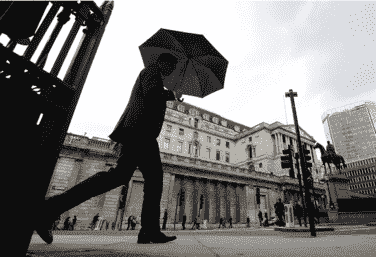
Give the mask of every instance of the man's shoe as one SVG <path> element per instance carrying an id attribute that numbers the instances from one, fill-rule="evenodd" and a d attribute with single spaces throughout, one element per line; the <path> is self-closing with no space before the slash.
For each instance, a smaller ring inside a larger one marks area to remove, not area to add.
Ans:
<path id="1" fill-rule="evenodd" d="M 49 228 L 45 226 L 41 226 L 37 227 L 36 231 L 41 238 L 48 244 L 51 244 L 53 241 L 52 226 Z"/>
<path id="2" fill-rule="evenodd" d="M 172 237 L 167 236 L 161 232 L 155 233 L 140 232 L 138 236 L 138 240 L 137 243 L 140 244 L 160 243 L 166 243 L 174 240 L 178 238 L 175 236 L 170 236 Z"/>

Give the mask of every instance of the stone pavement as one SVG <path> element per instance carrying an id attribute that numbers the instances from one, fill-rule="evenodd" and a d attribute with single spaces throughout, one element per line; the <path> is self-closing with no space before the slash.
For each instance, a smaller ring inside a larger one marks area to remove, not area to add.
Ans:
<path id="1" fill-rule="evenodd" d="M 280 257 L 281 255 L 294 257 L 309 256 L 336 257 L 373 256 L 376 251 L 376 228 L 367 227 L 368 230 L 374 230 L 373 234 L 366 232 L 360 234 L 342 235 L 329 235 L 319 232 L 315 238 L 306 237 L 288 236 L 274 234 L 270 236 L 258 236 L 246 234 L 240 235 L 217 235 L 215 234 L 207 235 L 203 233 L 193 233 L 185 235 L 178 235 L 177 240 L 164 244 L 151 244 L 143 245 L 137 244 L 137 235 L 123 235 L 119 236 L 97 235 L 58 235 L 54 236 L 54 243 L 50 245 L 45 244 L 37 235 L 33 236 L 29 249 L 29 256 L 57 256 L 61 257 L 70 256 L 104 256 L 108 257 L 113 256 L 148 256 L 152 257 L 157 256 L 212 256 L 216 257 L 229 256 L 241 256 Z M 275 231 L 272 227 L 269 231 Z M 303 233 L 295 233 L 300 235 Z"/>

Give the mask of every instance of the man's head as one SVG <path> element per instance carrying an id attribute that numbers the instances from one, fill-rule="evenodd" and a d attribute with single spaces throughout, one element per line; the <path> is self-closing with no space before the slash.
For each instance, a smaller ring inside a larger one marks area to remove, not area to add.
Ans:
<path id="1" fill-rule="evenodd" d="M 327 141 L 328 146 L 330 143 L 330 141 Z"/>
<path id="2" fill-rule="evenodd" d="M 281 198 L 279 198 L 278 201 L 281 202 Z"/>
<path id="3" fill-rule="evenodd" d="M 159 70 L 162 74 L 162 75 L 167 76 L 171 74 L 176 68 L 176 63 L 177 65 L 178 60 L 176 57 L 171 54 L 167 53 L 162 53 L 158 58 L 156 62 L 158 66 Z"/>

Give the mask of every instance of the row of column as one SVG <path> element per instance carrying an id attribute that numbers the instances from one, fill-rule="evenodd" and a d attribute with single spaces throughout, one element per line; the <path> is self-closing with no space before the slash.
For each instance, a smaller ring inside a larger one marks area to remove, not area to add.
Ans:
<path id="1" fill-rule="evenodd" d="M 228 220 L 231 216 L 234 222 L 246 222 L 247 212 L 246 190 L 244 186 L 213 180 L 204 179 L 174 175 L 174 181 L 171 186 L 171 192 L 168 201 L 165 206 L 168 211 L 168 222 L 173 223 L 176 215 L 176 221 L 180 223 L 183 219 L 183 214 L 185 214 L 187 218 L 187 223 L 192 221 L 195 217 L 199 216 L 200 219 L 206 219 L 210 223 L 218 223 L 221 217 Z M 185 191 L 185 200 L 180 206 L 176 206 L 178 200 L 177 196 L 181 188 Z M 203 195 L 203 205 L 201 210 L 200 208 L 200 196 Z M 161 205 L 161 210 L 163 209 L 162 205 L 163 199 Z M 163 216 L 161 212 L 161 217 Z"/>

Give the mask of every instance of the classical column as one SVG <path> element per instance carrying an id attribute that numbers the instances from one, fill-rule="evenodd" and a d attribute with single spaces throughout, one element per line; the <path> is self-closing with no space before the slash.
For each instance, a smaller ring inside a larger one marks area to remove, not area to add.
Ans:
<path id="1" fill-rule="evenodd" d="M 185 211 L 186 195 L 183 204 L 182 202 L 180 206 L 178 206 L 178 215 L 179 219 L 177 220 L 181 221 L 183 220 L 183 216 L 185 213 L 187 217 L 187 213 Z M 182 176 L 180 180 L 179 185 L 180 189 L 185 192 L 185 195 L 187 194 L 186 189 L 185 183 L 186 181 L 186 177 L 184 176 Z"/>
<path id="2" fill-rule="evenodd" d="M 190 223 L 194 219 L 193 214 L 193 190 L 194 192 L 193 183 L 191 180 L 191 177 L 187 177 L 185 182 L 185 186 L 186 190 L 185 197 L 186 202 L 185 203 L 185 213 L 187 217 L 187 223 Z"/>
<path id="3" fill-rule="evenodd" d="M 243 203 L 242 194 L 242 185 L 238 184 L 237 184 L 235 189 L 236 199 L 236 222 L 244 223 L 243 222 L 243 214 L 242 207 Z"/>
<path id="4" fill-rule="evenodd" d="M 130 205 L 131 207 L 130 203 L 131 193 L 133 185 L 133 179 L 131 179 L 128 184 L 128 187 L 126 199 L 126 205 L 125 209 L 126 207 L 125 217 L 129 217 L 130 213 Z"/>
<path id="5" fill-rule="evenodd" d="M 192 212 L 192 219 L 193 219 L 198 216 L 198 206 L 199 202 L 198 185 L 198 178 L 194 178 L 193 183 L 193 192 L 192 197 L 193 201 Z"/>
<path id="6" fill-rule="evenodd" d="M 197 192 L 197 215 L 200 215 L 200 220 L 203 220 L 204 218 L 205 207 L 205 203 L 204 186 L 202 179 L 198 179 L 195 181 L 195 185 Z M 204 205 L 203 203 L 203 207 L 200 211 L 200 198 L 202 194 L 203 195 Z"/>
<path id="7" fill-rule="evenodd" d="M 209 193 L 209 180 L 207 179 L 205 179 L 201 182 L 203 182 L 203 189 L 204 201 L 204 205 L 202 211 L 204 214 L 203 218 L 209 222 L 209 202 L 210 198 Z"/>
<path id="8" fill-rule="evenodd" d="M 209 213 L 209 223 L 216 223 L 216 219 L 217 205 L 215 187 L 214 181 L 210 180 L 209 179 L 207 186 L 208 186 L 207 191 L 208 191 Z"/>
<path id="9" fill-rule="evenodd" d="M 176 202 L 176 196 L 178 192 L 178 191 L 176 192 L 175 174 L 171 174 L 170 178 L 170 182 L 168 194 L 167 199 L 167 207 L 168 217 L 167 222 L 173 224 L 175 218 Z"/>
<path id="10" fill-rule="evenodd" d="M 284 149 L 283 144 L 283 136 L 280 132 L 280 152 L 281 154 Z"/>
<path id="11" fill-rule="evenodd" d="M 170 188 L 171 190 L 173 185 L 173 181 L 172 182 L 172 186 L 170 181 L 175 179 L 174 178 L 174 176 L 167 172 L 165 172 L 163 176 L 163 187 L 161 200 L 160 205 L 160 222 L 163 223 L 163 219 L 165 210 L 168 209 L 168 197 L 170 192 Z M 173 178 L 171 178 L 172 176 Z"/>
<path id="12" fill-rule="evenodd" d="M 236 210 L 236 206 L 237 200 L 235 190 L 236 185 L 232 184 L 229 184 L 229 194 L 230 198 L 229 199 L 230 213 L 230 217 L 232 217 L 234 223 L 237 222 L 238 219 L 236 214 L 237 214 Z"/>
<path id="13" fill-rule="evenodd" d="M 228 222 L 228 218 L 229 219 L 231 215 L 230 204 L 231 197 L 230 196 L 230 183 L 226 183 L 224 184 L 225 188 L 224 194 L 225 198 L 225 217 Z"/>
<path id="14" fill-rule="evenodd" d="M 278 154 L 280 154 L 282 152 L 281 147 L 281 140 L 280 133 L 276 133 L 277 142 Z"/>
<path id="15" fill-rule="evenodd" d="M 251 223 L 256 223 L 257 225 L 258 220 L 256 210 L 257 209 L 256 204 L 256 191 L 253 185 L 246 185 L 245 187 L 246 193 L 247 211 L 247 215 L 250 219 Z"/>
<path id="16" fill-rule="evenodd" d="M 223 218 L 226 218 L 226 201 L 225 197 L 226 191 L 225 185 L 221 182 L 220 181 L 218 186 L 219 206 L 219 216 Z"/>

